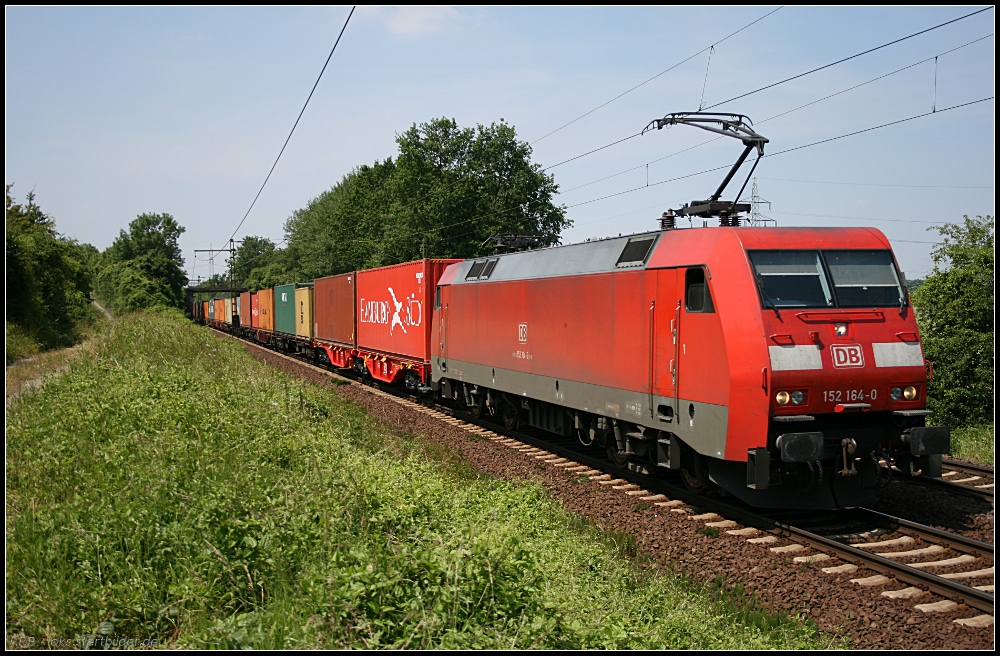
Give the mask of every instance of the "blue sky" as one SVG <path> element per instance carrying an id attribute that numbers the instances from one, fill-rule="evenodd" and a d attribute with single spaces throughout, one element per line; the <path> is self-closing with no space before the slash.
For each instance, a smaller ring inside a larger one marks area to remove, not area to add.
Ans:
<path id="1" fill-rule="evenodd" d="M 446 115 L 467 126 L 506 119 L 534 147 L 534 160 L 546 167 L 641 130 L 651 119 L 676 111 L 709 105 L 968 13 L 978 8 L 813 8 L 785 7 L 716 47 L 658 78 L 549 137 L 540 137 L 770 12 L 775 6 L 708 8 L 359 8 L 279 165 L 240 232 L 281 239 L 286 218 L 358 165 L 396 155 L 395 135 L 415 124 Z M 170 212 L 187 230 L 181 241 L 189 273 L 207 275 L 208 263 L 193 261 L 195 248 L 223 245 L 243 217 L 296 117 L 350 8 L 6 8 L 5 178 L 18 198 L 31 189 L 62 232 L 104 249 L 139 212 Z M 995 104 L 993 100 L 763 160 L 755 173 L 760 195 L 772 202 L 770 216 L 783 226 L 874 226 L 887 233 L 909 278 L 927 275 L 934 224 L 994 212 Z M 770 141 L 765 152 L 775 152 L 928 112 L 935 103 L 933 60 L 771 121 L 767 118 L 992 34 L 996 14 L 993 10 L 715 109 L 747 114 Z M 586 203 L 646 184 L 648 163 L 712 137 L 683 125 L 640 137 L 552 169 L 573 223 L 563 242 L 654 228 L 663 209 L 712 194 L 724 172 L 711 173 Z M 937 58 L 937 109 L 994 95 L 995 39 L 990 37 Z M 648 181 L 653 183 L 734 162 L 742 147 L 735 140 L 723 139 L 648 165 Z M 586 183 L 632 168 L 636 169 L 593 184 Z"/>

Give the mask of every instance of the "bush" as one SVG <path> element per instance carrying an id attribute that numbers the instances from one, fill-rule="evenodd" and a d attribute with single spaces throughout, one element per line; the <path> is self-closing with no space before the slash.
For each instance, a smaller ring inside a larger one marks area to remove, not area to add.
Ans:
<path id="1" fill-rule="evenodd" d="M 96 249 L 63 237 L 56 232 L 54 220 L 43 212 L 34 201 L 34 193 L 29 193 L 25 204 L 14 203 L 10 193 L 12 185 L 6 185 L 6 321 L 18 328 L 13 333 L 7 328 L 8 348 L 13 334 L 14 348 L 26 353 L 32 351 L 31 342 L 39 349 L 46 349 L 70 346 L 78 341 L 98 314 L 90 302 L 91 278 L 90 260 Z M 8 363 L 12 354 L 8 351 Z"/>
<path id="2" fill-rule="evenodd" d="M 944 238 L 933 250 L 934 268 L 923 284 L 911 294 L 922 336 L 925 357 L 933 363 L 934 375 L 928 385 L 928 407 L 935 411 L 934 422 L 956 426 L 974 426 L 991 422 L 994 415 L 994 220 L 992 216 L 970 218 L 966 215 L 962 225 L 950 224 L 936 228 Z"/>
<path id="3" fill-rule="evenodd" d="M 40 351 L 41 347 L 23 328 L 9 322 L 5 322 L 6 363 L 9 365 L 13 362 L 34 356 Z"/>

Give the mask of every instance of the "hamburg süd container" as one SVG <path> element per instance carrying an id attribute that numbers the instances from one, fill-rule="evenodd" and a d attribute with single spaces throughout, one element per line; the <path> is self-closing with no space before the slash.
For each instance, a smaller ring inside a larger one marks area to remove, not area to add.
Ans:
<path id="1" fill-rule="evenodd" d="M 356 272 L 342 274 L 316 279 L 314 285 L 314 338 L 352 348 L 356 345 L 355 322 L 355 288 Z"/>
<path id="2" fill-rule="evenodd" d="M 313 317 L 314 313 L 313 308 L 314 303 L 313 292 L 313 284 L 306 285 L 297 287 L 294 292 L 296 319 L 295 335 L 302 337 L 311 338 L 313 335 Z"/>
<path id="3" fill-rule="evenodd" d="M 258 304 L 258 325 L 259 329 L 267 331 L 275 331 L 274 310 L 274 289 L 260 289 L 257 294 Z"/>
<path id="4" fill-rule="evenodd" d="M 430 357 L 431 331 L 431 316 L 436 283 L 447 266 L 463 260 L 453 259 L 424 259 L 418 261 L 357 272 L 356 284 L 357 312 L 357 348 L 401 357 L 408 360 L 428 362 Z"/>
<path id="5" fill-rule="evenodd" d="M 259 328 L 259 298 L 258 293 L 250 293 L 250 306 L 251 310 L 250 315 L 250 324 L 252 328 Z"/>

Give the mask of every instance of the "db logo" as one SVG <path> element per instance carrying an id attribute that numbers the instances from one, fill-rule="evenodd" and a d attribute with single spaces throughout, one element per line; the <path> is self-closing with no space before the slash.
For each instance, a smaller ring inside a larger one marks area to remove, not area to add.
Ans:
<path id="1" fill-rule="evenodd" d="M 527 343 L 527 335 L 528 327 L 527 323 L 520 323 L 518 326 L 518 338 L 520 343 Z"/>
<path id="2" fill-rule="evenodd" d="M 864 367 L 863 351 L 861 345 L 854 344 L 852 345 L 831 345 L 831 353 L 834 366 L 838 368 L 855 367 Z"/>

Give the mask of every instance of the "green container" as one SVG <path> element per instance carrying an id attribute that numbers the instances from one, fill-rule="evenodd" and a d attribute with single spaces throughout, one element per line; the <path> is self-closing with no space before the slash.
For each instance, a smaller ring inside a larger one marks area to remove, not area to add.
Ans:
<path id="1" fill-rule="evenodd" d="M 295 335 L 296 333 L 295 291 L 296 285 L 292 284 L 282 285 L 274 287 L 274 309 L 275 331 L 277 332 Z"/>

